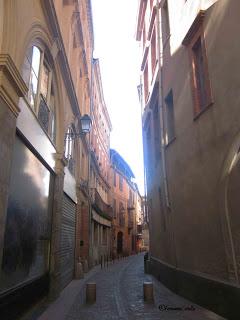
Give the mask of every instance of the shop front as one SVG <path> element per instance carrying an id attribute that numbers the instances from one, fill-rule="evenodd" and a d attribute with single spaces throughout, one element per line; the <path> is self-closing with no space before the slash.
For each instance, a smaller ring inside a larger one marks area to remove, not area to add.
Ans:
<path id="1" fill-rule="evenodd" d="M 9 319 L 15 319 L 14 309 L 19 312 L 29 300 L 33 301 L 47 293 L 49 285 L 49 267 L 52 209 L 52 188 L 54 176 L 42 161 L 36 156 L 25 142 L 17 134 L 13 151 L 12 164 L 8 201 L 4 238 L 2 262 L 0 276 L 0 309 L 1 319 L 5 319 L 7 314 Z"/>

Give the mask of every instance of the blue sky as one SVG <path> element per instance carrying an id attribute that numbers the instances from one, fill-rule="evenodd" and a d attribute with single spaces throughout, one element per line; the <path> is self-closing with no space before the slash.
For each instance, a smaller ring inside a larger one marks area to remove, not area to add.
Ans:
<path id="1" fill-rule="evenodd" d="M 92 0 L 95 43 L 94 58 L 99 58 L 102 78 L 105 101 L 109 112 L 113 127 L 111 135 L 111 147 L 115 149 L 121 154 L 131 167 L 135 175 L 141 193 L 143 194 L 143 165 L 142 144 L 141 121 L 141 109 L 138 98 L 137 87 L 139 83 L 140 65 L 140 50 L 138 42 L 136 42 L 135 37 L 136 20 L 138 4 L 138 0 Z"/>

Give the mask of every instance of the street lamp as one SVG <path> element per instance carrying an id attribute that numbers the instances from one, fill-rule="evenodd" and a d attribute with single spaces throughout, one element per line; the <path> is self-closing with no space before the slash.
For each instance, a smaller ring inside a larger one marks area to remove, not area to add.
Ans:
<path id="1" fill-rule="evenodd" d="M 79 118 L 79 120 L 81 124 L 81 131 L 77 132 L 74 132 L 71 127 L 69 127 L 65 135 L 65 141 L 71 141 L 76 138 L 80 138 L 81 136 L 85 136 L 88 132 L 89 134 L 91 129 L 92 123 L 92 121 L 90 116 L 86 114 L 85 115 Z"/>
<path id="2" fill-rule="evenodd" d="M 92 124 L 92 121 L 89 115 L 86 114 L 80 118 L 81 125 L 82 129 L 82 133 L 85 134 L 90 132 Z"/>

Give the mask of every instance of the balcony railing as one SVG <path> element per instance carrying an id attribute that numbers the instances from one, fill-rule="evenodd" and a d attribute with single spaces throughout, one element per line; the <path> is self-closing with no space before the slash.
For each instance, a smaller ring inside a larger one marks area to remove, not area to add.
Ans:
<path id="1" fill-rule="evenodd" d="M 91 190 L 91 194 L 92 204 L 96 211 L 102 216 L 108 219 L 112 219 L 113 215 L 113 209 L 111 206 L 104 202 L 104 201 L 98 192 L 96 188 L 92 188 Z"/>

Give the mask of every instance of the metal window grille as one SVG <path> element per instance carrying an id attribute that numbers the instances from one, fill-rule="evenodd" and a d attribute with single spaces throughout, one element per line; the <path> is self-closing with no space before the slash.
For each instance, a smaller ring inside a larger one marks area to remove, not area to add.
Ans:
<path id="1" fill-rule="evenodd" d="M 41 96 L 40 100 L 38 116 L 39 121 L 45 130 L 47 132 L 48 132 L 49 124 L 50 111 L 43 97 Z"/>

